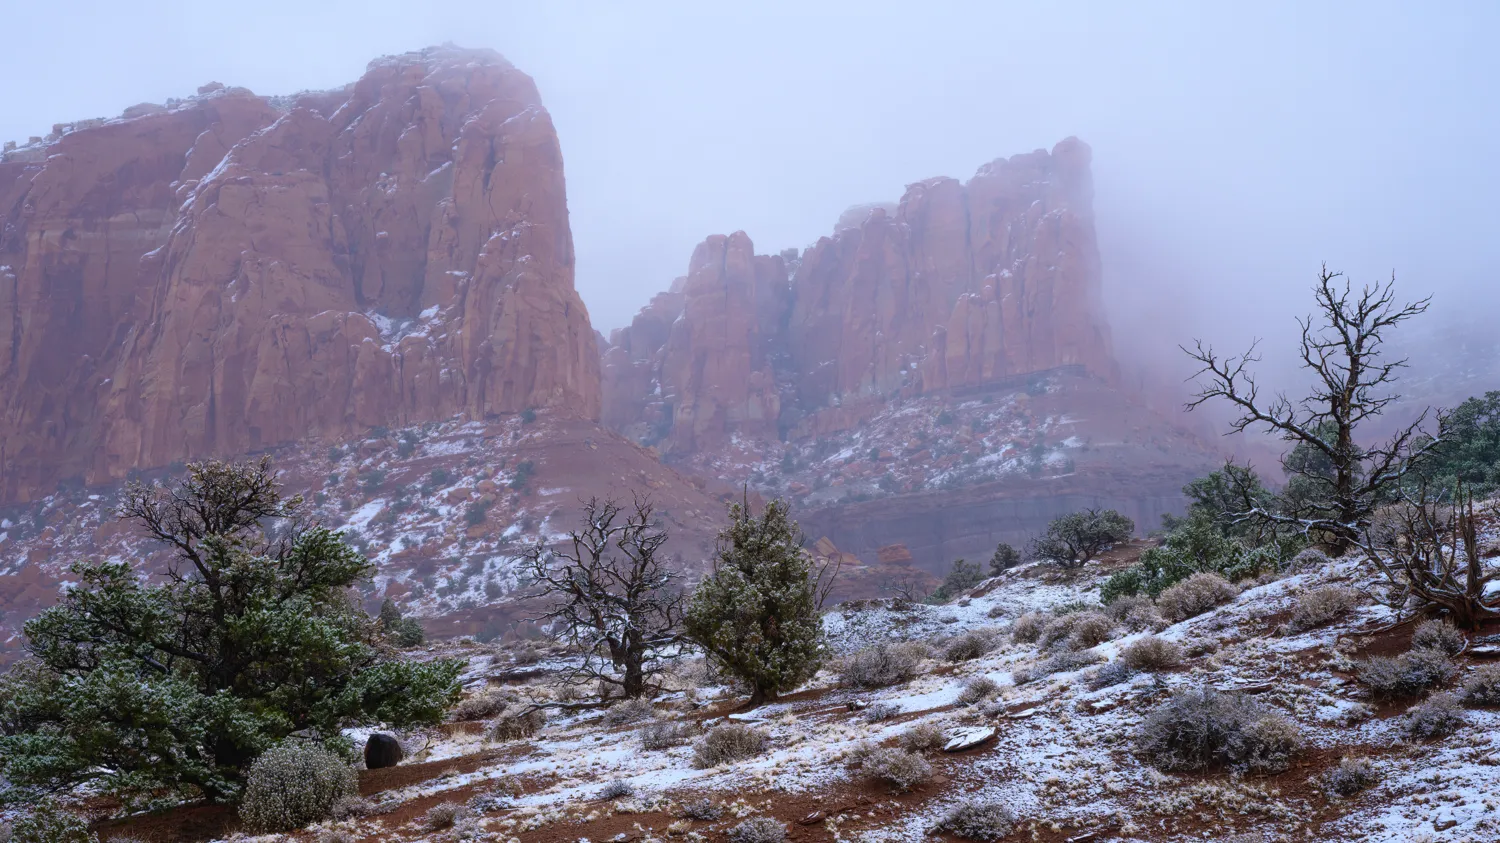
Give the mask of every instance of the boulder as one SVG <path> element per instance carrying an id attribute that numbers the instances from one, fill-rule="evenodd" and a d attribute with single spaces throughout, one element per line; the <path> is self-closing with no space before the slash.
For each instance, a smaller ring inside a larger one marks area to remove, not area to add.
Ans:
<path id="1" fill-rule="evenodd" d="M 971 727 L 956 731 L 944 746 L 942 751 L 951 753 L 964 751 L 978 746 L 994 738 L 998 731 L 993 727 Z"/>
<path id="2" fill-rule="evenodd" d="M 404 758 L 404 752 L 397 738 L 391 735 L 382 733 L 372 733 L 367 740 L 364 749 L 364 761 L 367 769 L 378 769 L 396 766 Z"/>

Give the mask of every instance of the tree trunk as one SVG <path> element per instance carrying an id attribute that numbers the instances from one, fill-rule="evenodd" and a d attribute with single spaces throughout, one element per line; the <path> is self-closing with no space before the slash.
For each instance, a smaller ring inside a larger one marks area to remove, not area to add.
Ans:
<path id="1" fill-rule="evenodd" d="M 776 701 L 778 698 L 778 694 L 775 688 L 763 688 L 757 685 L 753 689 L 747 707 L 752 709 L 767 703 Z"/>

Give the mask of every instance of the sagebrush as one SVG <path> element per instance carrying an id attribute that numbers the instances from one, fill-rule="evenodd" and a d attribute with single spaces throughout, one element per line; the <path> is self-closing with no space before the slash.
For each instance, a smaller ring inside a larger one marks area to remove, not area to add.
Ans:
<path id="1" fill-rule="evenodd" d="M 754 727 L 736 723 L 725 723 L 710 729 L 695 745 L 693 762 L 695 767 L 708 768 L 755 757 L 765 752 L 770 741 L 766 733 Z"/>
<path id="2" fill-rule="evenodd" d="M 319 745 L 281 744 L 264 753 L 251 765 L 239 811 L 241 817 L 251 829 L 266 831 L 291 831 L 332 816 L 335 808 L 341 801 L 355 793 L 358 779 L 356 771 L 339 756 Z"/>

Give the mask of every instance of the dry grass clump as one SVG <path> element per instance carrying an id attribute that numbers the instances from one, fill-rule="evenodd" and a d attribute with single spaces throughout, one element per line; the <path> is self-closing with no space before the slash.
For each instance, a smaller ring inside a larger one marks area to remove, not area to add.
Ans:
<path id="1" fill-rule="evenodd" d="M 1137 748 L 1154 766 L 1167 771 L 1200 770 L 1223 762 L 1242 770 L 1269 773 L 1285 770 L 1302 743 L 1297 726 L 1289 720 L 1246 698 L 1206 688 L 1178 691 L 1164 704 L 1149 714 L 1142 723 L 1136 737 Z"/>
<path id="2" fill-rule="evenodd" d="M 948 662 L 955 663 L 979 658 L 994 649 L 998 632 L 989 626 L 968 631 L 951 639 L 944 648 L 943 655 Z"/>
<path id="3" fill-rule="evenodd" d="M 901 714 L 901 707 L 893 703 L 877 703 L 864 710 L 863 717 L 866 722 L 875 723 L 893 718 Z"/>
<path id="4" fill-rule="evenodd" d="M 935 824 L 935 830 L 947 832 L 964 839 L 992 843 L 1005 837 L 1014 829 L 1017 819 L 1014 813 L 998 800 L 986 798 L 970 798 L 962 801 L 948 810 Z"/>
<path id="5" fill-rule="evenodd" d="M 1500 706 L 1500 665 L 1485 665 L 1478 668 L 1464 683 L 1462 689 L 1462 699 L 1465 704 L 1473 706 Z"/>
<path id="6" fill-rule="evenodd" d="M 1011 625 L 1011 635 L 1013 640 L 1019 643 L 1035 643 L 1039 640 L 1049 624 L 1051 617 L 1045 613 L 1035 612 L 1029 612 L 1020 616 Z"/>
<path id="7" fill-rule="evenodd" d="M 1104 657 L 1092 651 L 1066 651 L 1056 654 L 1030 669 L 1023 669 L 1013 672 L 1014 683 L 1021 686 L 1055 674 L 1075 671 L 1104 661 Z"/>
<path id="8" fill-rule="evenodd" d="M 898 736 L 898 742 L 902 748 L 912 752 L 917 752 L 939 748 L 945 744 L 947 739 L 943 730 L 935 724 L 929 723 L 918 723 L 908 728 Z"/>
<path id="9" fill-rule="evenodd" d="M 1373 764 L 1367 759 L 1348 756 L 1344 756 L 1336 767 L 1332 768 L 1323 774 L 1322 781 L 1324 790 L 1338 797 L 1348 797 L 1367 789 L 1378 781 L 1378 775 Z"/>
<path id="10" fill-rule="evenodd" d="M 727 831 L 730 843 L 782 843 L 786 837 L 786 830 L 784 825 L 775 819 L 767 817 L 757 817 L 743 822 Z"/>
<path id="11" fill-rule="evenodd" d="M 357 796 L 347 796 L 335 802 L 330 815 L 335 820 L 344 820 L 367 817 L 373 815 L 376 811 L 376 806 L 367 799 Z"/>
<path id="12" fill-rule="evenodd" d="M 282 744 L 267 750 L 251 766 L 239 809 L 240 816 L 251 829 L 270 831 L 291 831 L 330 817 L 336 805 L 346 797 L 354 794 L 357 786 L 357 773 L 338 755 L 318 745 Z"/>
<path id="13" fill-rule="evenodd" d="M 860 766 L 867 774 L 890 784 L 898 791 L 905 792 L 931 778 L 932 769 L 929 763 L 920 756 L 908 750 L 897 748 L 878 748 L 863 756 Z"/>
<path id="14" fill-rule="evenodd" d="M 768 746 L 768 737 L 765 732 L 747 725 L 735 723 L 724 723 L 711 729 L 699 740 L 694 749 L 693 765 L 699 769 L 709 768 L 755 757 L 764 753 Z"/>
<path id="15" fill-rule="evenodd" d="M 600 790 L 597 798 L 602 800 L 621 799 L 627 798 L 635 795 L 635 788 L 628 782 L 621 780 L 614 780 L 604 785 Z"/>
<path id="16" fill-rule="evenodd" d="M 358 843 L 359 838 L 352 832 L 344 829 L 330 829 L 322 831 L 314 838 L 317 843 Z M 112 838 L 106 843 L 136 843 L 135 838 Z"/>
<path id="17" fill-rule="evenodd" d="M 1110 640 L 1114 637 L 1117 630 L 1114 620 L 1101 612 L 1086 611 L 1067 616 L 1072 619 L 1067 638 L 1067 646 L 1075 650 L 1087 649 Z"/>
<path id="18" fill-rule="evenodd" d="M 463 698 L 453 709 L 452 716 L 455 721 L 465 722 L 488 719 L 499 715 L 505 710 L 508 701 L 504 692 L 494 688 L 485 688 L 474 694 Z"/>
<path id="19" fill-rule="evenodd" d="M 984 676 L 977 676 L 966 681 L 957 698 L 957 703 L 961 705 L 972 705 L 999 694 L 999 685 L 993 680 Z"/>
<path id="20" fill-rule="evenodd" d="M 1443 737 L 1453 733 L 1467 723 L 1467 716 L 1461 706 L 1458 695 L 1451 693 L 1435 694 L 1425 701 L 1411 708 L 1403 718 L 1402 725 L 1408 736 L 1415 740 L 1424 740 Z"/>
<path id="21" fill-rule="evenodd" d="M 1446 682 L 1456 674 L 1457 668 L 1447 654 L 1437 649 L 1417 648 L 1393 658 L 1376 656 L 1363 660 L 1357 665 L 1356 676 L 1376 698 L 1389 699 L 1415 697 Z"/>
<path id="22" fill-rule="evenodd" d="M 1428 620 L 1422 622 L 1415 628 L 1411 642 L 1412 649 L 1433 649 L 1450 656 L 1455 656 L 1464 650 L 1468 642 L 1464 634 L 1447 621 Z"/>
<path id="23" fill-rule="evenodd" d="M 426 831 L 439 831 L 451 828 L 467 813 L 467 809 L 462 805 L 452 802 L 444 802 L 433 806 L 423 815 L 421 824 Z"/>
<path id="24" fill-rule="evenodd" d="M 492 740 L 502 741 L 532 738 L 546 725 L 546 713 L 539 708 L 525 712 L 500 718 L 490 727 L 489 736 Z"/>
<path id="25" fill-rule="evenodd" d="M 928 654 L 926 646 L 916 642 L 883 642 L 854 653 L 844 660 L 840 673 L 840 681 L 844 686 L 871 689 L 906 683 L 918 675 L 921 662 Z"/>
<path id="26" fill-rule="evenodd" d="M 539 663 L 543 657 L 543 652 L 533 643 L 528 642 L 513 651 L 512 655 L 513 663 L 519 666 L 530 666 Z"/>
<path id="27" fill-rule="evenodd" d="M 1230 582 L 1217 574 L 1206 572 L 1198 572 L 1163 591 L 1156 599 L 1156 606 L 1163 618 L 1173 624 L 1202 614 L 1232 601 L 1238 594 L 1238 589 Z"/>
<path id="28" fill-rule="evenodd" d="M 1179 644 L 1153 636 L 1146 636 L 1133 642 L 1124 648 L 1121 654 L 1121 661 L 1134 670 L 1151 671 L 1167 670 L 1179 666 L 1184 658 L 1184 650 Z"/>
<path id="29" fill-rule="evenodd" d="M 1339 586 L 1327 586 L 1305 592 L 1300 596 L 1287 625 L 1290 631 L 1299 632 L 1327 624 L 1348 614 L 1361 600 L 1360 593 L 1351 588 Z"/>
<path id="30" fill-rule="evenodd" d="M 605 711 L 603 720 L 608 726 L 621 726 L 639 722 L 656 717 L 656 709 L 648 699 L 636 698 L 622 701 L 613 705 Z"/>
<path id="31" fill-rule="evenodd" d="M 723 814 L 723 809 L 710 798 L 704 797 L 684 803 L 681 807 L 682 816 L 692 820 L 705 821 L 711 821 L 719 819 Z"/>
<path id="32" fill-rule="evenodd" d="M 652 751 L 668 749 L 688 743 L 696 732 L 691 725 L 684 723 L 659 721 L 646 724 L 638 732 L 644 750 Z"/>
<path id="33" fill-rule="evenodd" d="M 1088 673 L 1085 678 L 1085 685 L 1090 690 L 1098 690 L 1125 682 L 1138 673 L 1122 659 L 1107 663 Z"/>

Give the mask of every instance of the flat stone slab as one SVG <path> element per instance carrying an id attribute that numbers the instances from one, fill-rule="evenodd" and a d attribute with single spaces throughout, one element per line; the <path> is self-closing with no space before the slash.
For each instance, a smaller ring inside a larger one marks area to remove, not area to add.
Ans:
<path id="1" fill-rule="evenodd" d="M 994 738 L 998 731 L 993 727 L 974 727 L 956 731 L 943 748 L 943 752 L 960 752 L 980 745 Z"/>

